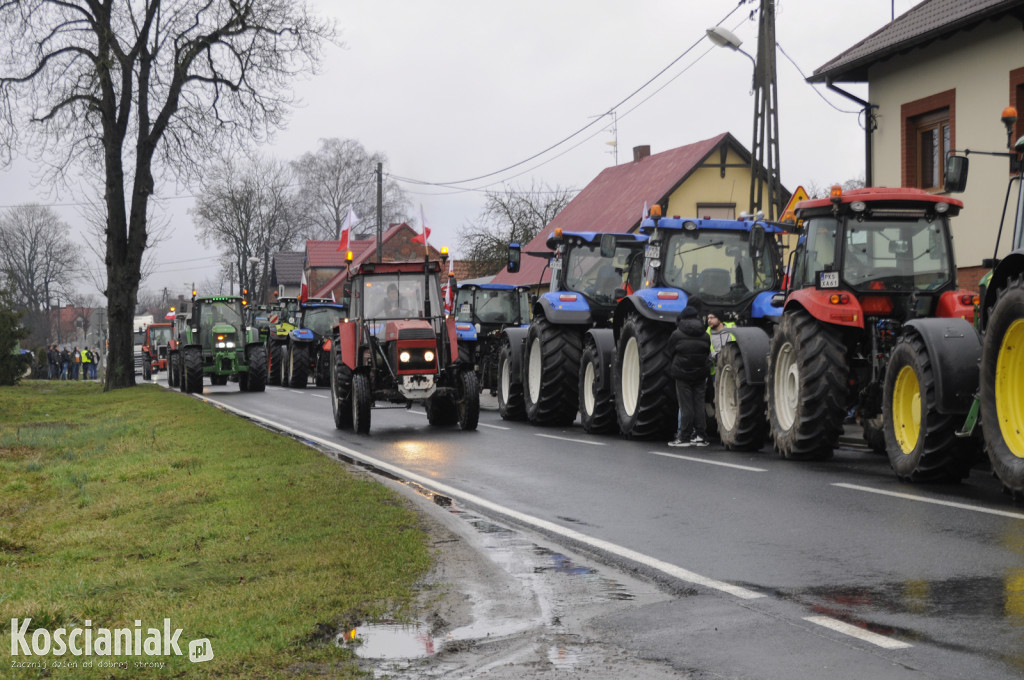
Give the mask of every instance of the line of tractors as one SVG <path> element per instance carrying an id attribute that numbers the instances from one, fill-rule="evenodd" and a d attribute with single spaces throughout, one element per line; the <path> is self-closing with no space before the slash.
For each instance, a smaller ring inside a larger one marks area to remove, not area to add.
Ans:
<path id="1" fill-rule="evenodd" d="M 448 314 L 441 282 L 443 261 L 349 264 L 342 301 L 289 299 L 247 317 L 244 298 L 233 296 L 195 298 L 191 316 L 179 315 L 172 324 L 166 355 L 169 383 L 185 392 L 201 391 L 204 375 L 215 385 L 237 380 L 242 391 L 263 391 L 266 385 L 329 386 L 335 427 L 368 433 L 372 409 L 424 405 L 430 425 L 476 429 L 482 389 L 496 395 L 500 417 L 545 426 L 567 426 L 579 415 L 583 430 L 638 439 L 667 438 L 676 429 L 677 409 L 666 347 L 678 313 L 690 303 L 729 322 L 728 341 L 718 354 L 707 404 L 721 442 L 730 449 L 756 451 L 769 442 L 784 459 L 815 460 L 831 458 L 847 423 L 858 422 L 870 447 L 886 454 L 897 477 L 909 481 L 955 481 L 964 478 L 984 450 L 1004 488 L 1016 498 L 1024 493 L 1024 202 L 1023 137 L 1004 154 L 1017 164 L 1006 197 L 1018 186 L 1011 254 L 993 262 L 979 295 L 958 286 L 950 221 L 964 205 L 950 195 L 966 187 L 968 157 L 954 154 L 947 161 L 945 195 L 905 188 L 833 189 L 830 196 L 797 203 L 795 224 L 771 223 L 759 218 L 733 220 L 663 217 L 655 205 L 636 234 L 554 231 L 545 251 L 525 254 L 544 258 L 551 272 L 550 291 L 534 296 L 526 286 L 463 284 Z M 524 250 L 512 243 L 507 269 L 518 272 Z M 1003 119 L 1009 133 L 1017 115 L 1008 109 Z"/>

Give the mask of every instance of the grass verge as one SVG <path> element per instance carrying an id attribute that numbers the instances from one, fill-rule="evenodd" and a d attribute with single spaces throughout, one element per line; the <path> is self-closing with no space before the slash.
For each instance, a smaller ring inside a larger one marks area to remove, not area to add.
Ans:
<path id="1" fill-rule="evenodd" d="M 14 677 L 87 677 L 292 678 L 312 673 L 344 678 L 360 676 L 350 651 L 331 644 L 335 631 L 362 621 L 404 614 L 412 601 L 414 583 L 429 569 L 430 553 L 416 514 L 383 485 L 350 474 L 318 452 L 190 398 L 149 385 L 103 393 L 99 385 L 29 381 L 15 388 L 0 388 L 0 588 L 0 646 L 8 656 L 3 675 Z M 141 627 L 143 639 L 167 619 L 182 632 L 178 642 L 184 656 L 11 655 L 12 619 L 31 619 L 28 640 L 35 629 L 108 629 Z M 209 638 L 215 659 L 195 665 L 188 660 L 188 641 Z M 50 662 L 47 668 L 12 668 L 13 661 Z M 55 661 L 77 664 L 70 669 L 54 668 Z M 139 663 L 162 663 L 164 668 L 138 667 Z"/>

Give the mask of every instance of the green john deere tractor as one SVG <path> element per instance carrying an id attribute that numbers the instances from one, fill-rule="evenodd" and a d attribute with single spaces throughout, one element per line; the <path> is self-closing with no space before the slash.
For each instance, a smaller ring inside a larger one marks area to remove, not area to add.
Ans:
<path id="1" fill-rule="evenodd" d="M 212 385 L 225 385 L 229 379 L 237 379 L 241 391 L 263 392 L 267 381 L 267 363 L 266 345 L 260 341 L 258 328 L 246 326 L 243 297 L 238 296 L 214 296 L 193 299 L 192 314 L 185 325 L 180 357 L 182 365 L 180 384 L 181 391 L 188 393 L 202 392 L 203 376 L 208 374 Z"/>

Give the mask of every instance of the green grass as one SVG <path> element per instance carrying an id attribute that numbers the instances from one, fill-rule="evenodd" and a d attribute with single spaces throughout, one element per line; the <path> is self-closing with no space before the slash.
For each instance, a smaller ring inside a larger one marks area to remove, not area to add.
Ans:
<path id="1" fill-rule="evenodd" d="M 32 618 L 31 630 L 82 627 L 90 619 L 92 628 L 162 628 L 165 617 L 181 632 L 183 656 L 159 657 L 30 657 L 25 660 L 128 661 L 128 671 L 94 668 L 88 677 L 196 677 L 295 678 L 315 669 L 332 677 L 358 677 L 351 651 L 329 643 L 332 632 L 365 620 L 408 614 L 415 582 L 429 569 L 430 553 L 416 515 L 383 485 L 353 476 L 318 452 L 182 395 L 147 386 L 104 393 L 99 385 L 29 381 L 13 388 L 0 388 L 0 557 L 0 648 L 11 654 L 10 619 Z M 14 670 L 9 662 L 22 656 L 5 659 L 3 677 L 81 677 L 85 669 Z M 194 665 L 187 660 L 187 641 L 209 637 L 216 658 Z M 134 669 L 134 661 L 165 661 L 163 671 Z"/>

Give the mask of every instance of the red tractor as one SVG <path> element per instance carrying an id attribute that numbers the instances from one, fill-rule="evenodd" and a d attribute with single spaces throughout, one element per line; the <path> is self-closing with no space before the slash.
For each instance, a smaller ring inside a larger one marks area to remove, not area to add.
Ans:
<path id="1" fill-rule="evenodd" d="M 975 294 L 958 288 L 949 221 L 962 207 L 960 200 L 911 188 L 867 188 L 844 192 L 836 185 L 830 197 L 800 202 L 795 209 L 802 226 L 784 302 L 784 313 L 770 343 L 767 377 L 767 399 L 769 423 L 775 446 L 783 457 L 794 459 L 830 458 L 847 421 L 853 417 L 865 426 L 865 437 L 876 450 L 885 451 L 883 393 L 890 362 L 903 360 L 909 351 L 921 363 L 956 365 L 977 375 L 976 363 L 962 359 L 969 338 L 958 332 L 962 343 L 952 341 L 936 346 L 936 353 L 929 356 L 921 334 L 935 332 L 941 335 L 948 324 L 923 325 L 921 319 L 973 320 Z M 960 480 L 973 463 L 971 445 L 954 437 L 956 426 L 971 407 L 972 395 L 969 390 L 945 389 L 935 385 L 938 396 L 925 418 L 943 423 L 942 433 L 911 454 L 889 455 L 894 471 L 903 480 Z"/>
<path id="2" fill-rule="evenodd" d="M 426 260 L 419 262 L 364 263 L 350 268 L 345 286 L 344 301 L 350 314 L 334 328 L 330 364 L 330 378 L 332 407 L 336 428 L 365 433 L 369 432 L 371 408 L 406 408 L 415 403 L 423 403 L 430 424 L 438 426 L 458 424 L 462 430 L 476 430 L 479 414 L 479 389 L 477 377 L 471 364 L 458 362 L 458 347 L 454 317 L 445 315 L 440 283 L 441 262 Z"/>
<path id="3" fill-rule="evenodd" d="M 152 323 L 146 327 L 141 351 L 143 360 L 142 373 L 144 380 L 149 380 L 160 371 L 166 371 L 168 367 L 168 350 L 170 341 L 172 337 L 172 323 Z"/>

